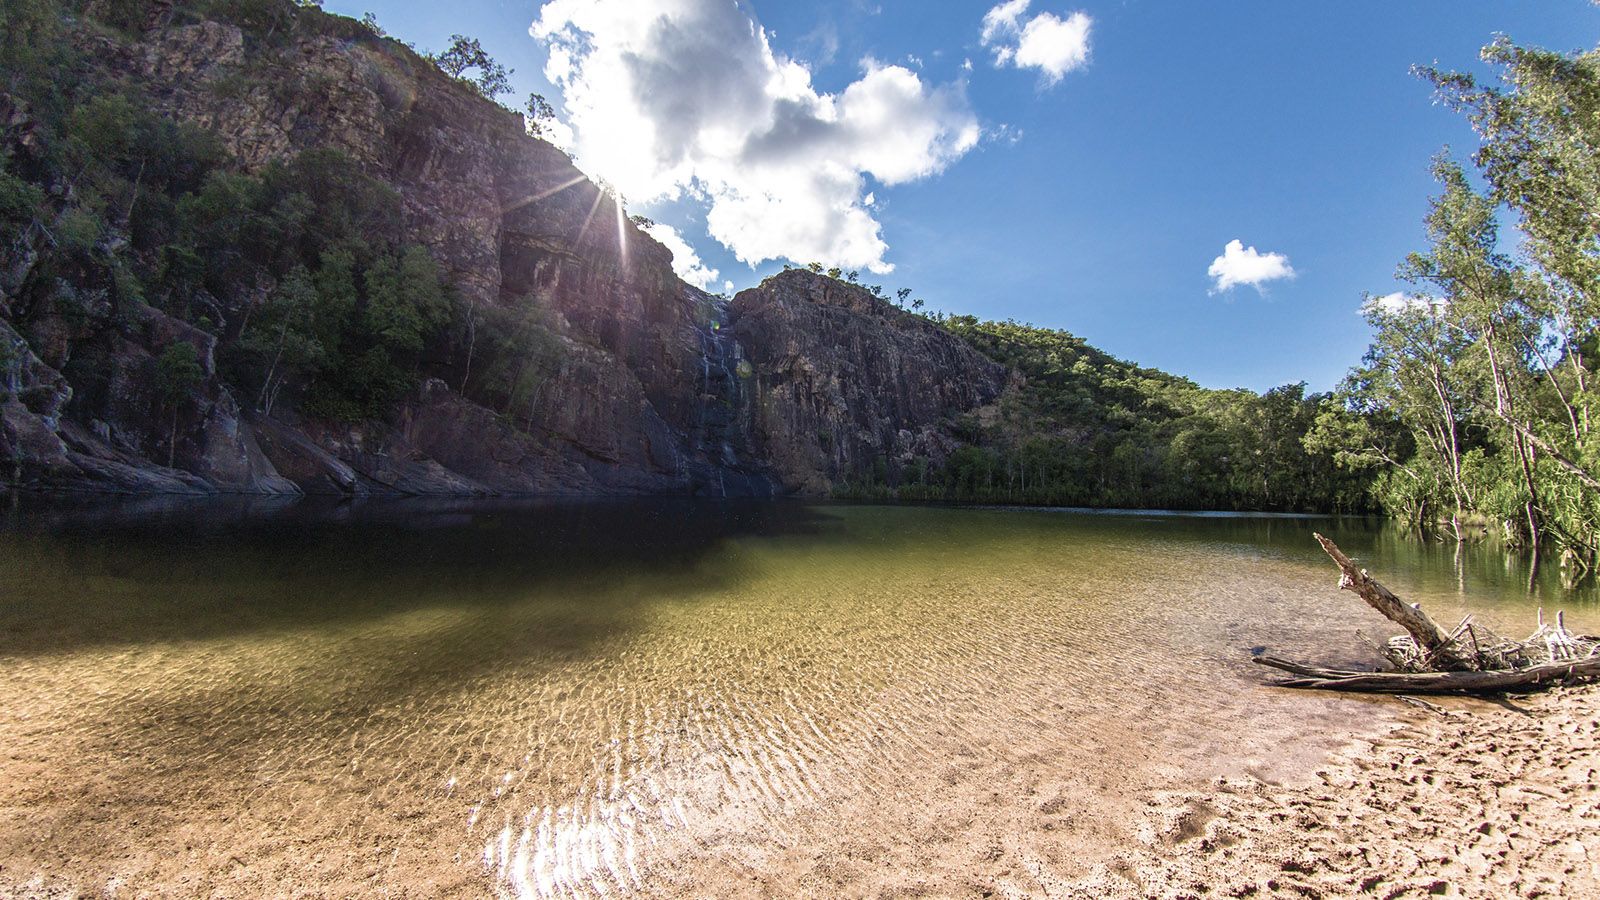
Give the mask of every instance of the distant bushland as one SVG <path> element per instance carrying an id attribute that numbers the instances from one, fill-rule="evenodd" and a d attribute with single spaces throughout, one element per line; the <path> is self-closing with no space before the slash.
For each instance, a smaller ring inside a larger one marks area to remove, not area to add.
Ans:
<path id="1" fill-rule="evenodd" d="M 1306 393 L 1305 384 L 1291 384 L 1266 392 L 1205 389 L 1187 379 L 1118 360 L 1070 333 L 1011 322 L 981 321 L 971 316 L 939 316 L 934 319 L 989 357 L 1022 373 L 1026 384 L 1003 398 L 993 415 L 964 417 L 957 431 L 966 444 L 941 463 L 919 458 L 899 470 L 897 483 L 889 484 L 888 467 L 839 488 L 843 496 L 1076 506 L 1322 512 L 1357 512 L 1372 509 L 1366 478 L 1338 469 L 1331 454 L 1303 444 L 1326 396 Z"/>

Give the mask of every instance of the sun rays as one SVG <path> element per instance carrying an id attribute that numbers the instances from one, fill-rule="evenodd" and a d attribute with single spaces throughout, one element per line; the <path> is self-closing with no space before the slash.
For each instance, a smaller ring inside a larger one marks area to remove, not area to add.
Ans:
<path id="1" fill-rule="evenodd" d="M 626 230 L 626 220 L 623 201 L 620 193 L 613 195 L 613 200 L 617 229 L 619 256 L 622 266 L 626 270 L 628 252 Z"/>
<path id="2" fill-rule="evenodd" d="M 619 257 L 623 265 L 627 264 L 628 253 L 625 205 L 619 192 L 602 183 L 594 185 L 596 191 L 594 200 L 572 242 L 574 246 L 581 244 L 603 201 L 609 196 L 614 206 Z M 588 177 L 580 173 L 549 188 L 527 196 L 502 208 L 502 215 L 506 215 L 554 196 L 585 183 L 590 183 Z"/>
<path id="3" fill-rule="evenodd" d="M 526 197 L 503 208 L 502 214 L 508 214 L 571 188 L 588 180 L 580 173 L 575 176 L 541 192 Z"/>

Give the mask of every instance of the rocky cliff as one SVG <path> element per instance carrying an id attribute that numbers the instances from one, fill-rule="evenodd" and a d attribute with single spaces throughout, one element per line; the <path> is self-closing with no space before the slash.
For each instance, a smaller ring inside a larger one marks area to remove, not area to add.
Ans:
<path id="1" fill-rule="evenodd" d="M 770 463 L 789 488 L 819 493 L 840 482 L 862 479 L 897 482 L 904 469 L 919 461 L 937 467 L 957 445 L 949 429 L 955 419 L 996 402 L 1009 381 L 1009 372 L 929 320 L 897 308 L 860 287 L 800 270 L 789 270 L 737 295 L 732 302 L 732 334 L 746 356 L 752 451 Z"/>
<path id="2" fill-rule="evenodd" d="M 641 231 L 554 146 L 528 135 L 522 117 L 490 102 L 403 46 L 337 17 L 303 9 L 271 39 L 249 27 L 157 3 L 129 33 L 77 24 L 71 39 L 101 73 L 134 86 L 163 119 L 200 126 L 218 138 L 231 168 L 249 174 L 312 150 L 333 150 L 394 193 L 404 240 L 425 247 L 453 289 L 452 325 L 429 338 L 415 365 L 415 386 L 382 414 L 354 421 L 272 403 L 228 377 L 218 357 L 281 284 L 261 284 L 177 307 L 125 289 L 111 264 L 104 275 L 47 263 L 51 233 L 41 220 L 17 238 L 0 271 L 0 454 L 10 486 L 138 491 L 767 494 L 824 491 L 837 481 L 886 472 L 915 457 L 938 458 L 952 446 L 949 423 L 999 396 L 1007 373 L 929 321 L 896 310 L 858 288 L 808 273 L 786 272 L 726 304 L 675 278 L 669 252 Z M 28 101 L 9 94 L 0 97 L 0 148 L 18 171 L 44 152 Z M 158 358 L 178 341 L 194 347 L 200 378 L 181 403 L 162 400 Z M 140 237 L 132 200 L 126 222 L 114 222 L 93 252 L 109 258 Z M 74 186 L 45 184 L 61 216 Z"/>

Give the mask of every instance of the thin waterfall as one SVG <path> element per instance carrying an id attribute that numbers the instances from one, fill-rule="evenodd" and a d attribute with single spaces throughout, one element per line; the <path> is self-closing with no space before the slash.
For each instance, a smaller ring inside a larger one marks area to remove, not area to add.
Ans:
<path id="1" fill-rule="evenodd" d="M 729 317 L 729 302 L 716 298 L 705 298 L 706 323 L 696 328 L 700 354 L 700 370 L 694 428 L 688 442 L 698 465 L 687 474 L 691 492 L 720 497 L 729 497 L 731 480 L 736 494 L 771 494 L 770 481 L 759 465 L 742 453 L 747 437 L 741 430 L 743 389 L 738 369 L 741 354 L 737 343 L 725 325 Z"/>

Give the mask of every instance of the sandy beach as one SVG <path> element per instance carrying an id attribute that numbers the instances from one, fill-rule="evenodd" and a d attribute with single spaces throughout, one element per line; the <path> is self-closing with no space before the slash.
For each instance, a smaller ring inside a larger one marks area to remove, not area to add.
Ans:
<path id="1" fill-rule="evenodd" d="M 1121 823 L 1106 815 L 1097 827 L 1085 827 L 1094 814 L 1060 815 L 1060 795 L 1050 787 L 1068 773 L 1035 774 L 1023 796 L 992 797 L 970 785 L 952 786 L 972 807 L 940 801 L 921 819 L 922 843 L 882 846 L 865 834 L 856 836 L 855 849 L 811 854 L 804 845 L 765 852 L 741 865 L 696 866 L 678 875 L 675 896 L 781 896 L 1070 898 L 1347 897 L 1582 898 L 1600 896 L 1600 691 L 1590 686 L 1499 700 L 1444 698 L 1431 708 L 1409 707 L 1383 736 L 1355 740 L 1316 770 L 1312 784 L 1277 784 L 1248 776 L 1222 778 L 1207 786 L 1122 797 L 1106 784 L 1108 809 L 1132 800 L 1140 811 Z M 976 783 L 997 784 L 1008 772 L 983 772 Z M 1122 847 L 1105 854 L 1106 842 L 1121 833 Z"/>
<path id="2" fill-rule="evenodd" d="M 1224 780 L 1208 791 L 1150 797 L 1139 845 L 1115 861 L 1094 882 L 1076 885 L 1067 895 L 1166 896 L 1329 896 L 1592 897 L 1600 895 L 1600 691 L 1590 686 L 1495 700 L 1446 699 L 1437 710 L 1417 709 L 1405 725 L 1380 738 L 1355 743 L 1318 771 L 1319 785 L 1282 789 L 1247 780 Z"/>

